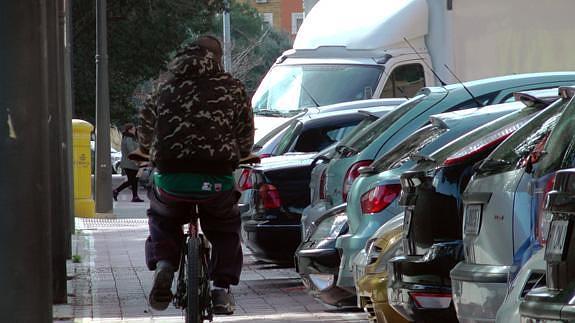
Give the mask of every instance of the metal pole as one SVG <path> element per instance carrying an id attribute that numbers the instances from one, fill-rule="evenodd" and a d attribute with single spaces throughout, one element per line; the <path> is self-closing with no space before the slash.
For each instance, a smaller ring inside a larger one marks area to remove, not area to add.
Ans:
<path id="1" fill-rule="evenodd" d="M 71 10 L 71 1 L 64 0 L 63 7 L 63 26 L 64 50 L 63 54 L 64 92 L 64 104 L 62 105 L 64 109 L 62 125 L 63 125 L 65 137 L 64 138 L 65 145 L 64 154 L 64 164 L 63 168 L 67 170 L 68 173 L 65 179 L 68 182 L 64 184 L 65 188 L 65 195 L 67 199 L 65 203 L 67 219 L 66 217 L 67 224 L 66 247 L 67 258 L 71 260 L 72 254 L 71 236 L 75 231 L 75 223 L 73 194 L 74 190 L 73 167 L 72 157 L 73 153 L 72 131 L 73 103 L 72 76 L 72 45 L 71 41 L 72 29 L 71 19 L 72 15 Z"/>
<path id="2" fill-rule="evenodd" d="M 0 170 L 0 256 L 3 260 L 0 272 L 0 322 L 52 322 L 52 296 L 50 218 L 49 151 L 48 77 L 46 13 L 46 1 L 0 1 L 0 79 L 0 155 L 2 159 Z"/>
<path id="3" fill-rule="evenodd" d="M 108 76 L 107 32 L 107 27 L 106 0 L 96 0 L 96 21 L 97 25 L 96 54 L 96 126 L 95 191 L 96 213 L 112 213 L 113 209 L 112 194 L 112 176 L 110 154 L 110 118 L 109 99 Z"/>
<path id="4" fill-rule="evenodd" d="M 232 71 L 232 66 L 231 43 L 231 39 L 230 16 L 230 5 L 228 0 L 224 0 L 223 24 L 223 50 L 224 68 L 226 72 L 231 73 Z"/>
<path id="5" fill-rule="evenodd" d="M 63 86 L 62 71 L 63 63 L 61 59 L 62 45 L 60 34 L 60 0 L 46 0 L 47 7 L 48 75 L 49 80 L 48 87 L 49 136 L 50 176 L 51 215 L 52 243 L 52 263 L 53 303 L 58 304 L 66 303 L 67 299 L 66 260 L 65 240 L 66 232 L 65 227 L 66 223 L 65 218 L 65 200 L 63 182 L 66 173 L 63 167 L 63 143 L 64 131 L 62 127 Z"/>

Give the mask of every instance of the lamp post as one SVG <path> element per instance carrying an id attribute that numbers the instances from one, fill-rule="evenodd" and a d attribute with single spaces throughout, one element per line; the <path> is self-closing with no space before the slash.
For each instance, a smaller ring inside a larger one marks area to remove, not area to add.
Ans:
<path id="1" fill-rule="evenodd" d="M 224 68 L 226 72 L 231 73 L 232 66 L 231 49 L 231 39 L 230 16 L 230 5 L 229 0 L 224 0 L 223 23 L 223 50 Z"/>
<path id="2" fill-rule="evenodd" d="M 107 35 L 107 16 L 106 11 L 107 5 L 106 0 L 96 0 L 96 22 L 97 26 L 96 53 L 95 59 L 96 63 L 96 127 L 95 160 L 95 203 L 96 213 L 112 213 L 113 208 L 111 184 L 112 186 L 110 151 L 110 120 L 109 97 L 108 72 Z"/>

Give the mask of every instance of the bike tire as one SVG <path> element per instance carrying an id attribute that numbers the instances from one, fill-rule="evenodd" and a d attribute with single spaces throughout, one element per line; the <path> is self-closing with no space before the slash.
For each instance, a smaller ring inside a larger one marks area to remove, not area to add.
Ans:
<path id="1" fill-rule="evenodd" d="M 198 323 L 203 322 L 202 315 L 202 310 L 200 302 L 200 277 L 204 276 L 203 270 L 200 259 L 201 255 L 200 250 L 201 243 L 199 238 L 188 238 L 187 253 L 186 274 L 187 281 L 186 285 L 187 297 L 187 304 L 185 314 L 185 323 Z"/>

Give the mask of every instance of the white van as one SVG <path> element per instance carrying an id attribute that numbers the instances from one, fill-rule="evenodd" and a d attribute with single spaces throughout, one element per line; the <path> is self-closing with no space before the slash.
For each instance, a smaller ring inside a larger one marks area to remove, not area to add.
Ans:
<path id="1" fill-rule="evenodd" d="M 575 43 L 564 40 L 575 29 L 570 16 L 575 6 L 572 0 L 539 1 L 535 0 L 353 0 L 323 0 L 316 4 L 302 24 L 292 48 L 281 55 L 262 81 L 252 99 L 252 104 L 256 118 L 256 134 L 258 138 L 284 121 L 286 117 L 292 116 L 304 109 L 319 109 L 325 105 L 349 101 L 374 98 L 412 97 L 421 87 L 452 83 L 518 73 L 569 70 L 575 70 L 575 56 L 564 54 L 575 51 Z"/>

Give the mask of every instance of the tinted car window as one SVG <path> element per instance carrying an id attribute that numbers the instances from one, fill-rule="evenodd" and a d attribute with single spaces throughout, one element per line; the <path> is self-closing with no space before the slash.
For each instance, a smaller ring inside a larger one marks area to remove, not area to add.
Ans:
<path id="1" fill-rule="evenodd" d="M 560 168 L 564 156 L 575 134 L 575 103 L 572 99 L 553 128 L 552 126 L 552 131 L 547 140 L 544 150 L 545 158 L 542 158 L 540 163 L 537 167 L 536 171 L 537 175 L 547 174 Z"/>
<path id="2" fill-rule="evenodd" d="M 340 140 L 340 131 L 343 132 L 352 128 L 360 122 L 358 121 L 341 124 L 336 126 L 315 128 L 304 131 L 299 137 L 293 150 L 296 152 L 317 152 L 322 150 Z"/>
<path id="3" fill-rule="evenodd" d="M 411 109 L 422 101 L 427 95 L 421 94 L 399 106 L 383 117 L 379 119 L 353 138 L 352 137 L 346 145 L 356 151 L 361 151 L 380 135 L 395 122 L 408 112 Z"/>
<path id="4" fill-rule="evenodd" d="M 480 167 L 479 171 L 484 174 L 493 174 L 507 171 L 522 166 L 521 160 L 525 158 L 546 138 L 557 122 L 565 104 L 565 101 L 558 101 L 539 113 L 501 144 Z"/>
<path id="5" fill-rule="evenodd" d="M 396 67 L 391 74 L 386 83 L 383 89 L 381 97 L 388 98 L 406 97 L 407 98 L 413 97 L 421 88 L 425 86 L 424 74 L 424 70 L 422 65 L 418 63 L 408 64 Z"/>
<path id="6" fill-rule="evenodd" d="M 303 127 L 302 122 L 298 121 L 293 123 L 286 129 L 284 134 L 282 138 L 275 149 L 272 155 L 281 155 L 288 151 L 296 137 Z"/>
<path id="7" fill-rule="evenodd" d="M 256 151 L 260 149 L 273 138 L 294 124 L 298 122 L 297 120 L 291 120 L 286 122 L 275 128 L 263 137 L 257 142 L 254 144 L 252 150 Z"/>
<path id="8" fill-rule="evenodd" d="M 430 143 L 434 141 L 440 136 L 448 130 L 444 128 L 440 128 L 436 126 L 429 125 L 420 129 L 400 143 L 388 153 L 381 158 L 375 161 L 372 166 L 378 171 L 381 172 L 391 168 L 399 167 L 406 161 L 419 152 Z"/>

